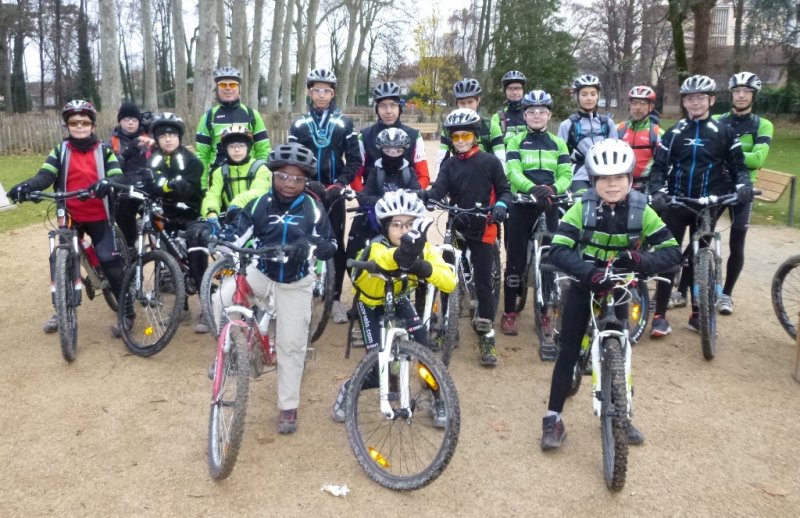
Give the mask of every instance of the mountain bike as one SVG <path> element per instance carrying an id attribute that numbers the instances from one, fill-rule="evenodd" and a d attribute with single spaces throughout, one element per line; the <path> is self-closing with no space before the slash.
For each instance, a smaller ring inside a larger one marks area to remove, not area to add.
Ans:
<path id="1" fill-rule="evenodd" d="M 249 380 L 259 378 L 267 370 L 276 371 L 275 324 L 276 315 L 272 291 L 262 295 L 254 294 L 246 278 L 247 266 L 254 256 L 277 262 L 287 262 L 283 246 L 271 246 L 255 249 L 238 247 L 231 243 L 220 243 L 232 253 L 228 257 L 236 266 L 232 277 L 235 283 L 235 291 L 232 304 L 223 308 L 223 324 L 218 336 L 215 362 L 212 368 L 213 380 L 208 433 L 208 464 L 211 477 L 216 480 L 227 478 L 233 470 L 242 441 L 249 394 Z"/>
<path id="2" fill-rule="evenodd" d="M 348 267 L 364 270 L 384 280 L 384 312 L 381 325 L 381 343 L 378 349 L 365 355 L 357 366 L 351 379 L 347 395 L 346 429 L 349 443 L 358 462 L 370 478 L 385 487 L 396 490 L 413 490 L 425 486 L 441 475 L 455 452 L 460 430 L 460 404 L 455 386 L 445 365 L 427 348 L 411 339 L 402 322 L 395 318 L 394 280 L 406 278 L 404 273 L 381 270 L 374 261 L 360 261 L 348 260 Z M 447 418 L 444 428 L 435 427 L 433 418 L 436 405 L 444 405 Z"/>
<path id="3" fill-rule="evenodd" d="M 49 248 L 50 252 L 52 300 L 58 321 L 59 338 L 63 357 L 68 362 L 74 362 L 77 354 L 77 307 L 81 305 L 84 290 L 91 301 L 94 297 L 96 288 L 101 289 L 107 304 L 115 312 L 117 308 L 117 300 L 101 267 L 91 242 L 83 237 L 83 233 L 73 221 L 67 208 L 67 200 L 76 198 L 82 201 L 94 196 L 91 191 L 85 189 L 66 192 L 33 191 L 28 194 L 28 200 L 35 202 L 45 199 L 55 200 L 56 226 L 48 232 Z M 127 247 L 119 230 L 113 225 L 112 230 L 124 267 L 127 260 Z M 82 277 L 81 266 L 86 272 L 86 276 Z"/>
<path id="4" fill-rule="evenodd" d="M 771 295 L 773 307 L 780 324 L 790 337 L 795 341 L 797 331 L 796 322 L 800 313 L 800 254 L 790 257 L 779 266 L 773 277 L 771 288 Z"/>

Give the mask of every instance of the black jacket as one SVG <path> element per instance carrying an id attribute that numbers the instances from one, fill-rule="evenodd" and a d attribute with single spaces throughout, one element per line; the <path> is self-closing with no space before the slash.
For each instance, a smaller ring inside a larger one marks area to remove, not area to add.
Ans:
<path id="1" fill-rule="evenodd" d="M 196 156 L 181 144 L 171 155 L 166 155 L 159 150 L 152 153 L 148 161 L 148 167 L 153 173 L 154 177 L 153 182 L 155 191 L 162 199 L 164 203 L 164 209 L 169 219 L 185 222 L 199 218 L 203 195 L 201 181 L 203 173 L 203 164 Z M 190 208 L 184 209 L 176 207 L 179 202 L 185 203 Z M 170 181 L 176 179 L 180 177 L 179 181 L 173 183 L 172 188 L 166 184 Z"/>

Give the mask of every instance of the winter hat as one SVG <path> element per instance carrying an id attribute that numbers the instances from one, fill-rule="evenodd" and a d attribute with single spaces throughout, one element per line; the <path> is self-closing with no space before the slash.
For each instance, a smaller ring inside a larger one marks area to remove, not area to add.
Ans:
<path id="1" fill-rule="evenodd" d="M 118 122 L 122 119 L 128 117 L 136 117 L 141 123 L 142 116 L 141 112 L 139 108 L 135 103 L 126 101 L 122 103 L 118 112 L 117 120 Z"/>

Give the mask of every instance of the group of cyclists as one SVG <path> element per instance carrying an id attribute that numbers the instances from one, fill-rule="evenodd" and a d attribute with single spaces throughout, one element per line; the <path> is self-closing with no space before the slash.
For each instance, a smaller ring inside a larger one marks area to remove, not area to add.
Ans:
<path id="1" fill-rule="evenodd" d="M 598 77 L 586 73 L 573 82 L 576 111 L 560 124 L 557 134 L 547 130 L 553 109 L 553 96 L 539 88 L 526 91 L 528 80 L 520 71 L 508 71 L 501 80 L 506 102 L 487 120 L 478 114 L 483 89 L 477 80 L 465 77 L 452 87 L 457 106 L 443 121 L 435 179 L 428 167 L 421 133 L 401 122 L 404 104 L 399 85 L 381 82 L 372 93 L 377 121 L 358 132 L 336 106 L 337 77 L 328 69 L 313 69 L 306 77 L 309 111 L 291 124 L 288 142 L 272 147 L 260 113 L 240 101 L 241 72 L 226 66 L 215 71 L 217 103 L 201 117 L 196 130 L 196 154 L 183 145 L 186 123 L 176 114 L 163 113 L 148 121 L 134 103 L 123 103 L 118 114 L 119 125 L 106 145 L 95 135 L 96 111 L 89 101 L 73 100 L 61 110 L 68 136 L 56 147 L 35 176 L 9 189 L 11 200 L 24 202 L 30 193 L 54 185 L 60 190 L 90 189 L 96 196 L 85 201 L 71 200 L 67 206 L 76 225 L 91 238 L 111 286 L 118 294 L 122 268 L 114 237 L 116 221 L 130 247 L 136 234 L 137 206 L 129 200 L 115 200 L 109 178 L 140 187 L 163 199 L 168 225 L 186 231 L 189 246 L 204 246 L 212 235 L 258 246 L 285 245 L 288 263 L 257 262 L 248 269 L 248 281 L 257 290 L 275 289 L 277 316 L 279 433 L 296 432 L 301 383 L 311 315 L 312 286 L 309 270 L 315 259 L 334 259 L 333 322 L 359 320 L 368 352 L 378 347 L 382 295 L 365 272 L 351 272 L 356 294 L 352 312 L 341 303 L 347 258 L 374 259 L 382 268 L 403 270 L 414 281 L 403 286 L 410 290 L 422 279 L 446 293 L 453 290 L 457 279 L 439 251 L 427 242 L 426 204 L 447 198 L 452 206 L 488 208 L 487 215 L 461 215 L 452 223 L 471 259 L 478 303 L 472 323 L 478 343 L 480 365 L 497 366 L 492 270 L 496 243 L 504 235 L 506 255 L 500 333 L 513 336 L 520 332 L 515 300 L 525 268 L 528 238 L 541 213 L 553 237 L 549 260 L 576 280 L 566 292 L 559 353 L 547 359 L 555 360 L 548 410 L 543 419 L 542 449 L 559 448 L 567 434 L 561 413 L 590 312 L 588 292 L 604 293 L 612 287 L 602 272 L 609 261 L 632 271 L 665 275 L 680 263 L 684 232 L 695 227 L 694 213 L 669 203 L 671 196 L 698 197 L 736 192 L 738 204 L 733 207 L 727 278 L 717 309 L 723 314 L 733 313 L 733 288 L 742 269 L 755 177 L 769 150 L 773 125 L 751 112 L 762 83 L 754 73 L 738 72 L 728 81 L 733 97 L 731 112 L 711 117 L 718 90 L 714 80 L 701 74 L 687 78 L 679 89 L 685 117 L 665 131 L 659 125 L 653 88 L 636 85 L 628 93 L 630 119 L 617 125 L 609 115 L 597 113 L 602 86 Z M 686 305 L 688 283 L 681 283 L 673 294 L 670 283 L 658 283 L 651 338 L 670 334 L 667 308 Z M 427 340 L 413 304 L 398 306 L 416 340 Z M 356 190 L 360 210 L 346 239 L 345 191 Z M 199 286 L 209 259 L 203 252 L 190 255 L 190 278 Z M 583 195 L 563 216 L 550 197 L 568 192 Z M 333 420 L 343 421 L 348 390 L 344 382 L 333 406 Z M 197 317 L 195 332 L 209 332 L 206 314 Z M 514 204 L 515 194 L 531 195 L 536 204 Z M 645 437 L 631 425 L 629 442 L 639 444 Z M 689 328 L 698 329 L 696 304 L 693 300 Z M 437 407 L 434 422 L 443 425 L 447 409 Z M 57 318 L 45 323 L 45 332 L 57 332 Z M 222 285 L 223 298 L 232 299 L 234 287 Z M 687 261 L 681 278 L 691 279 L 691 261 Z"/>

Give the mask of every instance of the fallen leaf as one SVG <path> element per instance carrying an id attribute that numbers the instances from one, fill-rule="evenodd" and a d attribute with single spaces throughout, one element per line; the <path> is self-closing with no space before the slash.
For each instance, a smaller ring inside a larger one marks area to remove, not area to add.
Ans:
<path id="1" fill-rule="evenodd" d="M 768 494 L 772 496 L 778 496 L 783 497 L 788 495 L 790 493 L 785 489 L 781 488 L 772 486 L 761 486 L 761 490 Z"/>

